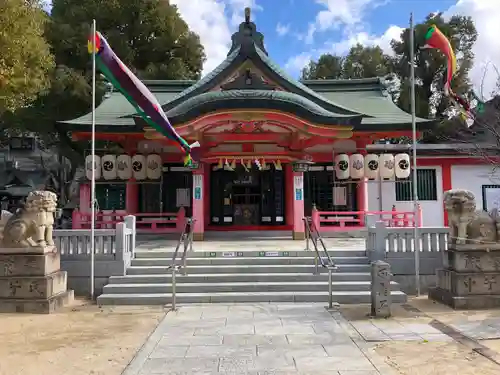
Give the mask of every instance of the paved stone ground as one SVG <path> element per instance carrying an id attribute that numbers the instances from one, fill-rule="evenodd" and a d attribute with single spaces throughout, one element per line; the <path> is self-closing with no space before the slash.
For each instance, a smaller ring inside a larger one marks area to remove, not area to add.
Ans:
<path id="1" fill-rule="evenodd" d="M 500 339 L 500 317 L 493 317 L 478 321 L 470 321 L 463 319 L 458 320 L 450 325 L 453 328 L 465 335 L 473 339 L 478 340 L 483 340 Z"/>
<path id="2" fill-rule="evenodd" d="M 160 324 L 122 375 L 183 374 L 286 375 L 301 374 L 358 375 L 393 374 L 389 367 L 378 357 L 368 350 L 370 346 L 357 336 L 347 321 L 337 312 L 330 313 L 321 305 L 305 305 L 242 304 L 238 305 L 203 305 L 182 307 L 176 312 L 170 312 Z"/>
<path id="3" fill-rule="evenodd" d="M 397 341 L 436 341 L 441 342 L 454 341 L 451 337 L 443 333 L 429 324 L 387 320 L 373 320 L 369 321 L 364 321 L 350 322 L 350 324 L 361 336 L 366 342 L 377 342 L 394 340 Z"/>

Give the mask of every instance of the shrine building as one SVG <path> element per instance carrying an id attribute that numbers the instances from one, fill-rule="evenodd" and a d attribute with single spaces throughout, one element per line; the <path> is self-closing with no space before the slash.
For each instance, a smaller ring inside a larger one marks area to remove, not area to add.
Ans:
<path id="1" fill-rule="evenodd" d="M 214 70 L 198 81 L 144 81 L 162 106 L 178 133 L 189 143 L 199 140 L 202 150 L 202 159 L 190 168 L 183 167 L 183 154 L 176 145 L 148 126 L 119 92 L 111 92 L 96 110 L 96 139 L 102 147 L 96 149 L 96 194 L 99 213 L 96 221 L 100 227 L 107 227 L 127 213 L 137 215 L 137 230 L 148 232 L 176 232 L 181 219 L 191 215 L 195 220 L 195 240 L 202 240 L 207 231 L 281 230 L 290 232 L 294 239 L 304 239 L 304 216 L 315 216 L 322 232 L 363 229 L 369 216 L 379 217 L 396 226 L 442 226 L 447 223 L 442 203 L 443 191 L 467 181 L 469 176 L 456 169 L 479 164 L 469 157 L 459 160 L 455 150 L 437 145 L 418 145 L 418 190 L 421 208 L 419 215 L 413 216 L 410 145 L 380 145 L 380 140 L 411 135 L 411 116 L 397 107 L 388 94 L 382 78 L 342 80 L 317 80 L 300 82 L 292 78 L 271 60 L 264 45 L 264 37 L 247 18 L 232 37 L 232 45 L 225 60 Z M 89 227 L 91 155 L 86 155 L 86 178 L 80 182 L 80 205 L 73 221 L 73 227 Z M 76 142 L 91 139 L 91 113 L 64 123 Z M 434 126 L 434 121 L 418 118 L 416 124 L 419 133 Z M 452 184 L 452 168 L 455 168 L 456 182 Z"/>

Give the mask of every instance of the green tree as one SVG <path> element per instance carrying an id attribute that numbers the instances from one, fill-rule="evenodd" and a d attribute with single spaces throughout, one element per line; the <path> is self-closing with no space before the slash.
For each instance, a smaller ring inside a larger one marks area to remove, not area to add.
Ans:
<path id="1" fill-rule="evenodd" d="M 55 63 L 50 52 L 49 46 L 43 36 L 44 26 L 47 20 L 47 15 L 42 10 L 39 2 L 35 0 L 0 0 L 0 112 L 0 116 L 7 111 L 13 111 L 29 104 L 37 95 L 41 91 L 48 87 L 49 83 L 47 75 Z"/>
<path id="2" fill-rule="evenodd" d="M 342 57 L 330 54 L 324 54 L 319 57 L 318 61 L 311 60 L 306 67 L 302 70 L 301 80 L 318 79 L 338 79 L 342 77 L 344 58 Z"/>
<path id="3" fill-rule="evenodd" d="M 373 47 L 357 44 L 351 48 L 349 52 L 345 57 L 329 54 L 324 54 L 319 57 L 318 61 L 311 60 L 308 64 L 302 71 L 302 79 L 345 79 L 370 78 L 380 76 L 384 76 L 391 72 L 391 61 L 389 57 L 383 53 L 382 49 L 377 46 Z"/>
<path id="4" fill-rule="evenodd" d="M 176 7 L 165 0 L 89 0 L 84 2 L 75 0 L 52 0 L 53 6 L 50 19 L 45 31 L 45 35 L 51 46 L 58 66 L 48 76 L 52 85 L 37 97 L 32 105 L 0 119 L 0 123 L 10 128 L 8 133 L 36 132 L 46 146 L 57 145 L 61 151 L 75 161 L 83 155 L 83 146 L 72 142 L 63 126 L 58 125 L 58 121 L 76 118 L 91 111 L 91 60 L 86 46 L 92 19 L 96 19 L 98 30 L 103 33 L 115 51 L 123 61 L 143 79 L 195 79 L 199 77 L 205 57 L 203 48 L 197 36 L 189 30 L 185 22 L 181 19 Z M 101 100 L 105 90 L 104 82 L 98 78 L 97 105 Z"/>
<path id="5" fill-rule="evenodd" d="M 450 105 L 449 101 L 444 96 L 442 92 L 447 63 L 446 58 L 441 52 L 436 50 L 420 49 L 425 43 L 425 35 L 430 25 L 434 24 L 448 37 L 457 56 L 458 71 L 453 80 L 452 87 L 458 95 L 467 95 L 470 91 L 470 83 L 468 75 L 472 66 L 474 56 L 472 48 L 477 39 L 477 32 L 471 17 L 459 16 L 453 16 L 449 21 L 445 21 L 440 15 L 436 16 L 429 15 L 424 22 L 415 26 L 415 42 L 414 46 L 415 58 L 415 80 L 416 102 L 416 112 L 418 116 L 426 118 L 435 114 L 440 117 Z M 401 41 L 393 40 L 391 44 L 395 55 L 393 62 L 394 69 L 401 81 L 401 90 L 398 105 L 406 111 L 410 111 L 410 66 L 409 62 L 410 44 L 410 33 L 408 28 L 403 31 Z"/>
<path id="6" fill-rule="evenodd" d="M 344 61 L 343 67 L 342 78 L 348 79 L 380 77 L 386 75 L 391 72 L 390 58 L 387 56 L 379 46 L 365 46 L 358 44 L 351 48 Z"/>
<path id="7" fill-rule="evenodd" d="M 87 49 L 87 43 L 92 19 L 96 19 L 97 28 L 106 38 L 120 59 L 143 79 L 199 79 L 205 57 L 204 50 L 197 35 L 189 29 L 186 23 L 180 16 L 176 7 L 167 0 L 111 0 L 107 1 L 97 0 L 54 0 L 51 15 L 52 20 L 47 35 L 52 46 L 58 64 L 67 66 L 80 71 L 89 70 L 89 55 Z"/>

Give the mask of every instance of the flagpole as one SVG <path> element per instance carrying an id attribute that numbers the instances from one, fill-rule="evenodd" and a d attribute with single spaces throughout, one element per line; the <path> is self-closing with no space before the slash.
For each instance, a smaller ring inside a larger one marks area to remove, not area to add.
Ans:
<path id="1" fill-rule="evenodd" d="M 417 142 L 416 123 L 415 74 L 415 56 L 414 27 L 413 12 L 410 15 L 410 69 L 411 91 L 411 105 L 412 127 L 413 179 L 413 184 L 414 216 L 414 247 L 415 269 L 416 295 L 419 296 L 421 291 L 420 284 L 420 257 L 419 222 L 419 205 L 417 177 Z"/>
<path id="2" fill-rule="evenodd" d="M 94 300 L 95 268 L 95 203 L 96 199 L 95 188 L 96 187 L 95 180 L 95 118 L 96 96 L 96 25 L 96 21 L 94 18 L 92 26 L 92 112 L 91 145 L 92 163 L 91 186 L 91 249 L 90 258 L 91 262 L 90 269 L 90 294 L 91 300 Z"/>

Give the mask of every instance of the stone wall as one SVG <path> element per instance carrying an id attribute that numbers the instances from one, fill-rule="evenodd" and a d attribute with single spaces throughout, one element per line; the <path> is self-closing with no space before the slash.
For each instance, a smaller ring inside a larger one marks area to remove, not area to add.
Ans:
<path id="1" fill-rule="evenodd" d="M 394 282 L 398 282 L 402 290 L 407 294 L 416 294 L 416 288 L 415 266 L 414 237 L 414 228 L 407 228 L 387 227 L 381 222 L 376 222 L 373 226 L 368 229 L 368 237 L 366 245 L 367 253 L 371 261 L 381 260 L 390 264 Z M 430 287 L 436 286 L 436 271 L 443 267 L 443 261 L 446 251 L 446 244 L 448 233 L 448 228 L 440 227 L 426 227 L 418 229 L 420 239 L 419 246 L 420 249 L 419 256 L 420 291 L 426 293 Z"/>

